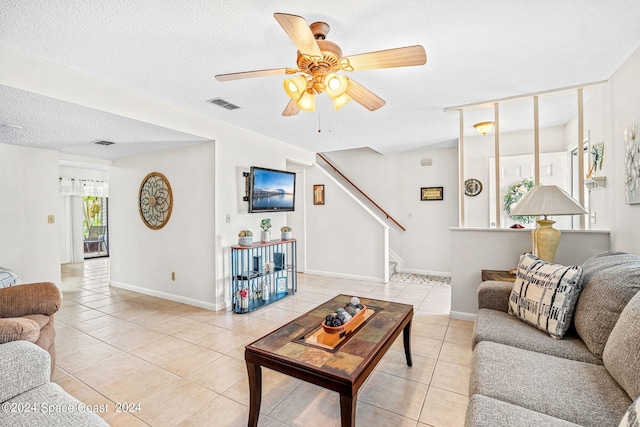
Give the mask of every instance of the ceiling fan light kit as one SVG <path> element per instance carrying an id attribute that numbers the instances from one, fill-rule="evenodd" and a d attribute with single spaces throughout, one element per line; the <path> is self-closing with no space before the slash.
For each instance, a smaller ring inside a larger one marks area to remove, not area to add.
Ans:
<path id="1" fill-rule="evenodd" d="M 337 110 L 341 108 L 349 102 L 352 98 L 348 95 L 346 93 L 344 94 L 334 98 L 332 98 L 333 106 L 334 104 L 334 109 Z"/>
<path id="2" fill-rule="evenodd" d="M 307 79 L 302 74 L 291 79 L 284 80 L 284 85 L 285 91 L 290 98 L 295 101 L 298 102 L 307 88 Z"/>
<path id="3" fill-rule="evenodd" d="M 314 112 L 315 110 L 315 95 L 307 91 L 305 91 L 297 102 L 298 107 L 303 110 L 309 112 Z"/>
<path id="4" fill-rule="evenodd" d="M 282 74 L 302 74 L 284 81 L 284 89 L 291 100 L 281 115 L 288 116 L 297 114 L 300 109 L 310 112 L 315 111 L 315 95 L 325 92 L 331 99 L 335 110 L 344 106 L 352 99 L 371 111 L 378 109 L 384 105 L 385 101 L 353 80 L 341 74 L 337 74 L 338 71 L 350 72 L 363 70 L 421 65 L 426 64 L 426 53 L 423 47 L 419 45 L 366 53 L 344 57 L 338 44 L 325 40 L 330 28 L 328 24 L 323 22 L 314 22 L 309 26 L 301 16 L 279 13 L 275 13 L 274 17 L 298 49 L 296 65 L 298 69 L 285 68 L 261 70 L 215 75 L 217 81 L 226 81 Z"/>

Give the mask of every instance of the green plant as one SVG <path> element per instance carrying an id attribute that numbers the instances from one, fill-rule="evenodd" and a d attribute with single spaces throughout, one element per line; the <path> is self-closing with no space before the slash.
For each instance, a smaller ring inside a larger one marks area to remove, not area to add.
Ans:
<path id="1" fill-rule="evenodd" d="M 522 182 L 510 186 L 504 197 L 503 195 L 504 208 L 511 218 L 517 222 L 530 223 L 534 221 L 535 217 L 533 216 L 510 216 L 511 212 L 515 207 L 520 199 L 536 184 L 532 178 L 525 178 Z"/>
<path id="2" fill-rule="evenodd" d="M 102 217 L 102 204 L 103 198 L 94 196 L 83 196 L 83 232 L 85 237 L 88 237 L 88 233 L 91 226 L 98 226 L 102 225 L 103 218 Z"/>
<path id="3" fill-rule="evenodd" d="M 268 231 L 271 227 L 271 220 L 270 218 L 266 218 L 262 220 L 260 224 L 260 228 L 264 231 Z"/>
<path id="4" fill-rule="evenodd" d="M 291 232 L 292 230 L 292 228 L 288 226 L 285 226 L 281 227 L 280 231 L 283 232 Z"/>
<path id="5" fill-rule="evenodd" d="M 249 230 L 241 230 L 239 234 L 238 233 L 238 237 L 252 237 L 253 235 L 253 233 Z"/>

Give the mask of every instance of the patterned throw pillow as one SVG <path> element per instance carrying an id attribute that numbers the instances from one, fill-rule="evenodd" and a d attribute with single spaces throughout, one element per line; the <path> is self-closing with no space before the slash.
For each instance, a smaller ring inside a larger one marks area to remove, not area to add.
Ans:
<path id="1" fill-rule="evenodd" d="M 548 333 L 552 338 L 561 339 L 569 327 L 577 300 L 581 290 L 582 266 L 564 266 L 556 264 L 548 263 L 531 254 L 525 253 L 520 258 L 515 282 L 509 300 L 509 313 L 529 324 Z"/>
<path id="2" fill-rule="evenodd" d="M 627 410 L 620 423 L 618 427 L 640 427 L 640 397 L 633 402 Z"/>

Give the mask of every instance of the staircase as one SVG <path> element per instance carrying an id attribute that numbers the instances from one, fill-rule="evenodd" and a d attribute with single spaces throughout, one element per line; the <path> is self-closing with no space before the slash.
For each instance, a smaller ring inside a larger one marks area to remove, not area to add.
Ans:
<path id="1" fill-rule="evenodd" d="M 390 261 L 389 264 L 389 275 L 390 277 L 394 275 L 397 272 L 396 269 L 398 263 L 394 261 Z"/>
<path id="2" fill-rule="evenodd" d="M 345 186 L 345 188 L 355 197 L 370 208 L 373 211 L 379 214 L 378 216 L 385 222 L 392 227 L 396 227 L 403 232 L 407 229 L 403 226 L 394 218 L 366 194 L 337 168 L 327 157 L 321 153 L 316 153 L 316 164 Z"/>

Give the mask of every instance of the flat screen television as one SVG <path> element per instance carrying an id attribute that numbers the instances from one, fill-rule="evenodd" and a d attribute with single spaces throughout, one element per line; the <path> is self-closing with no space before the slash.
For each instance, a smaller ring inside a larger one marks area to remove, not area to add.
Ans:
<path id="1" fill-rule="evenodd" d="M 296 174 L 292 172 L 263 168 L 253 166 L 251 170 L 249 178 L 249 213 L 262 212 L 279 212 L 294 211 L 295 205 L 295 182 Z"/>

